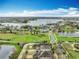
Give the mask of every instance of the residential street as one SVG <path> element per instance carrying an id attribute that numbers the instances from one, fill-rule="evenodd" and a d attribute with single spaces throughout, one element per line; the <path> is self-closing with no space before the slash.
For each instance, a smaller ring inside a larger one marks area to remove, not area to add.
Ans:
<path id="1" fill-rule="evenodd" d="M 56 37 L 52 32 L 51 30 L 50 35 L 50 39 L 51 41 L 49 42 L 53 43 L 51 44 L 56 43 L 55 47 L 53 48 L 55 48 L 55 52 L 57 55 L 58 59 L 70 59 L 68 56 L 67 52 L 63 46 L 62 47 L 59 43 L 58 44 L 56 40 L 57 38 Z"/>

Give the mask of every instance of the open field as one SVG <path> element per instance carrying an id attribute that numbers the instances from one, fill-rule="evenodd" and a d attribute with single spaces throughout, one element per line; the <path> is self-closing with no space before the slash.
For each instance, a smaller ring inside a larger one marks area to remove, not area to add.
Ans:
<path id="1" fill-rule="evenodd" d="M 43 35 L 35 35 L 27 34 L 29 35 L 25 34 L 21 35 L 22 34 L 0 34 L 0 39 L 5 40 L 9 40 L 15 42 L 32 42 L 44 40 L 49 40 L 49 38 L 47 34 Z"/>
<path id="2" fill-rule="evenodd" d="M 79 42 L 79 37 L 66 37 L 55 35 L 58 41 L 73 41 L 78 40 Z"/>

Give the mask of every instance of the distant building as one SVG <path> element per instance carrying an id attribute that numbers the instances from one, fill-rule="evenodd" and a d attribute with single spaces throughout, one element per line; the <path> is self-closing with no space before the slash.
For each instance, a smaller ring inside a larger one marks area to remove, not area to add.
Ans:
<path id="1" fill-rule="evenodd" d="M 20 29 L 21 27 L 27 25 L 24 23 L 0 23 L 2 25 L 4 26 L 2 27 L 9 27 L 11 29 Z"/>

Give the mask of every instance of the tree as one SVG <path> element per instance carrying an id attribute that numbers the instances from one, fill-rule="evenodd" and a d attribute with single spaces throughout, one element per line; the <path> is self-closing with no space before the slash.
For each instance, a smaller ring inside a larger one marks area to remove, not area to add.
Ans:
<path id="1" fill-rule="evenodd" d="M 33 28 L 33 33 L 34 35 L 38 35 L 40 31 L 39 30 L 39 26 L 38 28 L 37 26 Z"/>
<path id="2" fill-rule="evenodd" d="M 27 23 L 29 19 L 25 19 L 22 23 Z"/>

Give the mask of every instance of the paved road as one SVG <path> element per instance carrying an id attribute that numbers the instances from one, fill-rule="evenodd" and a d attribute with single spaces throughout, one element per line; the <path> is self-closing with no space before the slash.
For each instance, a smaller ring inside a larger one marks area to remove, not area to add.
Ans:
<path id="1" fill-rule="evenodd" d="M 53 32 L 51 30 L 49 33 L 50 37 L 50 41 L 51 39 L 50 43 L 57 43 L 55 46 L 56 48 L 55 54 L 56 53 L 58 57 L 58 59 L 70 59 L 67 54 L 65 49 L 60 45 L 59 45 L 56 40 L 57 40 L 57 39 Z M 65 54 L 64 55 L 64 53 L 65 53 Z"/>
<path id="2" fill-rule="evenodd" d="M 56 43 L 56 39 L 53 32 L 51 30 L 49 33 L 50 41 L 50 43 Z"/>
<path id="3" fill-rule="evenodd" d="M 69 59 L 67 54 L 63 47 L 61 45 L 57 45 L 56 48 L 55 52 L 57 53 L 58 57 L 58 59 Z"/>

